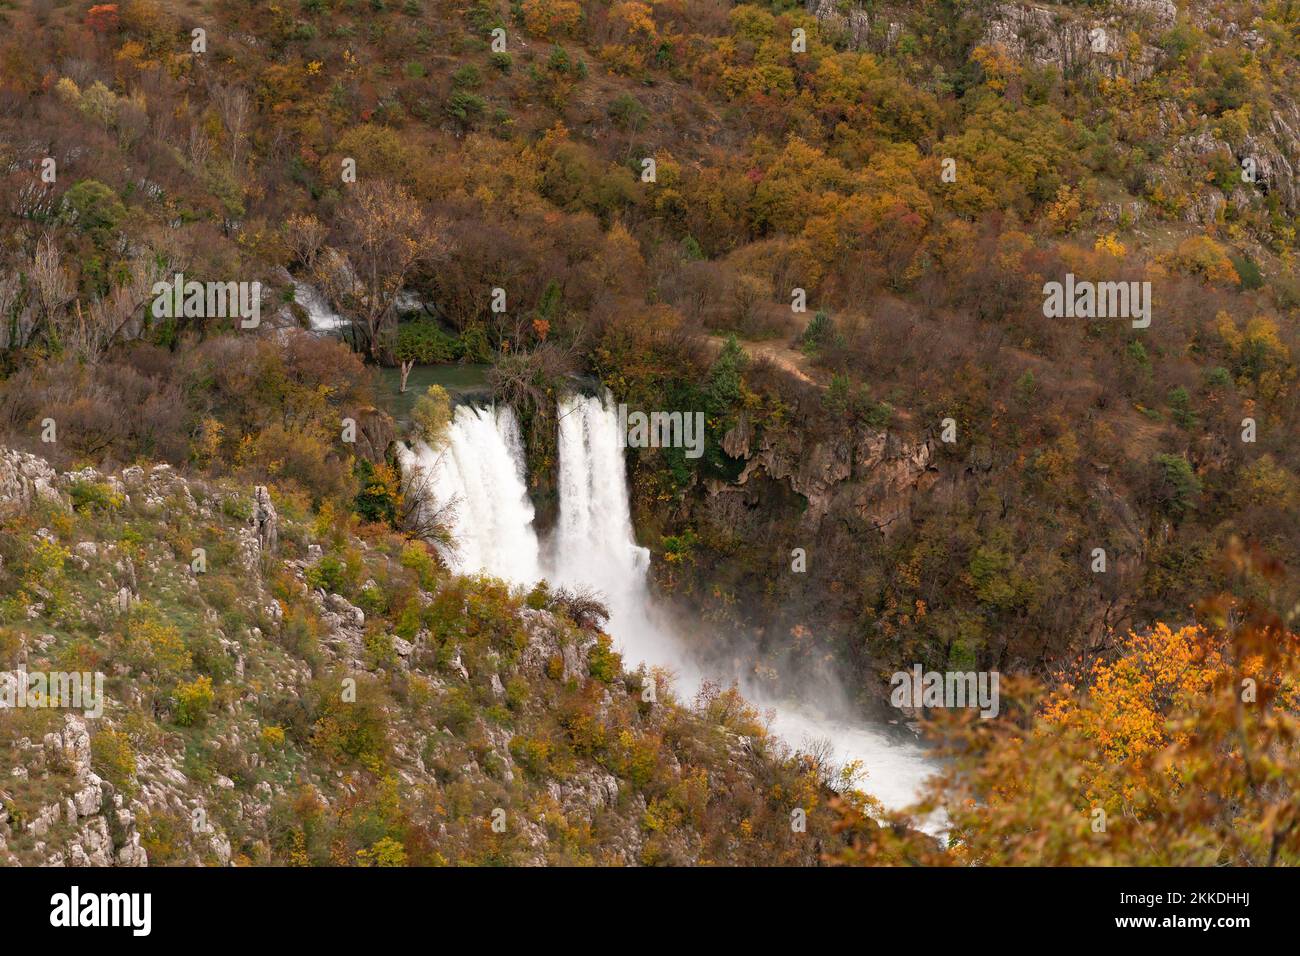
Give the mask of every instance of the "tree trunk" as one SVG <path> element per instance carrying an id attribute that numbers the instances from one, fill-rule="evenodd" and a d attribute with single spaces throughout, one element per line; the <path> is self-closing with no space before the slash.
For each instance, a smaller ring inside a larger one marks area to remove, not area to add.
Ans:
<path id="1" fill-rule="evenodd" d="M 414 364 L 414 361 L 403 361 L 400 363 L 401 369 L 399 393 L 404 393 L 407 389 L 407 380 L 410 372 Z"/>

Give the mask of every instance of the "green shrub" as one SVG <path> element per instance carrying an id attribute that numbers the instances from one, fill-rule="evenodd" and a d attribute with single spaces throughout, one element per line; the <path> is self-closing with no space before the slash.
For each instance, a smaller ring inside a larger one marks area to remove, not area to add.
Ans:
<path id="1" fill-rule="evenodd" d="M 549 587 L 545 581 L 539 581 L 530 591 L 526 597 L 525 602 L 528 607 L 534 610 L 542 610 L 547 608 L 549 604 L 551 596 Z"/>
<path id="2" fill-rule="evenodd" d="M 340 593 L 346 578 L 346 568 L 342 560 L 334 554 L 326 554 L 313 565 L 306 570 L 305 577 L 309 586 L 314 589 L 322 589 L 329 593 Z"/>
<path id="3" fill-rule="evenodd" d="M 392 636 L 383 631 L 373 631 L 363 636 L 363 643 L 366 665 L 373 669 L 393 667 L 397 665 L 399 657 L 396 651 Z"/>
<path id="4" fill-rule="evenodd" d="M 147 608 L 134 611 L 126 629 L 124 651 L 127 663 L 135 669 L 151 672 L 155 679 L 164 684 L 170 684 L 193 667 L 192 657 L 176 625 L 162 623 L 155 612 Z"/>
<path id="5" fill-rule="evenodd" d="M 1191 408 L 1190 401 L 1190 396 L 1186 388 L 1182 386 L 1177 386 L 1168 393 L 1168 401 L 1174 420 L 1181 427 L 1189 430 L 1197 426 L 1197 419 Z"/>
<path id="6" fill-rule="evenodd" d="M 387 612 L 389 604 L 387 595 L 381 587 L 374 583 L 368 583 L 361 591 L 358 597 L 358 604 L 368 616 L 380 616 Z"/>
<path id="7" fill-rule="evenodd" d="M 452 75 L 451 80 L 453 88 L 470 90 L 476 89 L 482 85 L 482 75 L 477 67 L 472 64 L 468 64 L 456 70 Z"/>
<path id="8" fill-rule="evenodd" d="M 128 735 L 109 726 L 91 735 L 91 748 L 92 766 L 95 772 L 118 788 L 129 792 L 134 790 L 137 765 L 135 754 Z"/>
<path id="9" fill-rule="evenodd" d="M 356 855 L 359 867 L 403 867 L 407 865 L 407 855 L 405 847 L 398 841 L 390 837 L 384 837 L 379 840 L 369 849 L 358 850 Z"/>
<path id="10" fill-rule="evenodd" d="M 467 692 L 462 688 L 452 688 L 443 697 L 439 711 L 438 721 L 454 734 L 461 735 L 472 725 L 475 717 L 475 707 Z"/>
<path id="11" fill-rule="evenodd" d="M 97 180 L 83 180 L 74 184 L 63 197 L 67 219 L 80 230 L 89 234 L 97 243 L 104 244 L 117 229 L 127 214 L 124 206 L 112 188 Z"/>
<path id="12" fill-rule="evenodd" d="M 509 745 L 510 752 L 515 761 L 528 772 L 540 776 L 546 772 L 551 748 L 549 742 L 543 739 L 520 737 L 512 738 Z"/>
<path id="13" fill-rule="evenodd" d="M 239 494 L 232 494 L 223 499 L 221 507 L 222 513 L 227 517 L 240 522 L 247 522 L 251 520 L 253 509 L 251 499 Z"/>
<path id="14" fill-rule="evenodd" d="M 1229 257 L 1240 279 L 1239 287 L 1244 290 L 1255 290 L 1264 287 L 1264 279 L 1258 265 L 1247 255 L 1242 254 Z"/>
<path id="15" fill-rule="evenodd" d="M 432 582 L 436 573 L 436 564 L 432 555 L 426 545 L 418 541 L 411 541 L 404 545 L 399 558 L 401 566 L 416 573 L 419 578 L 422 587 L 427 587 L 427 582 Z"/>
<path id="16" fill-rule="evenodd" d="M 112 510 L 122 506 L 123 500 L 121 496 L 114 493 L 106 483 L 78 480 L 73 482 L 69 489 L 69 493 L 74 509 L 81 513 Z"/>
<path id="17" fill-rule="evenodd" d="M 1201 483 L 1195 474 L 1189 461 L 1183 455 L 1159 454 L 1156 460 L 1156 499 L 1172 517 L 1182 517 L 1186 512 L 1195 508 L 1196 500 L 1202 489 Z"/>
<path id="18" fill-rule="evenodd" d="M 320 704 L 320 715 L 313 726 L 312 745 L 333 762 L 343 764 L 355 762 L 376 774 L 384 769 L 389 751 L 389 724 L 382 691 L 373 680 L 358 680 L 355 686 L 355 700 L 345 699 L 344 684 L 340 679 L 326 679 L 317 684 L 316 691 Z"/>
<path id="19" fill-rule="evenodd" d="M 1225 368 L 1221 366 L 1217 366 L 1205 372 L 1204 383 L 1206 388 L 1210 390 L 1215 390 L 1227 388 L 1232 385 L 1232 378 L 1230 372 Z"/>
<path id="20" fill-rule="evenodd" d="M 819 310 L 809 323 L 802 335 L 800 341 L 801 347 L 805 354 L 812 355 L 822 350 L 842 344 L 842 336 L 827 313 Z"/>
<path id="21" fill-rule="evenodd" d="M 446 112 L 463 126 L 469 127 L 486 110 L 486 101 L 478 95 L 462 90 L 456 90 L 449 98 L 445 108 Z"/>
<path id="22" fill-rule="evenodd" d="M 588 665 L 590 675 L 595 679 L 607 684 L 613 682 L 619 677 L 622 662 L 621 657 L 617 652 L 613 650 L 612 641 L 607 635 L 602 634 L 598 636 L 596 645 L 590 651 Z"/>

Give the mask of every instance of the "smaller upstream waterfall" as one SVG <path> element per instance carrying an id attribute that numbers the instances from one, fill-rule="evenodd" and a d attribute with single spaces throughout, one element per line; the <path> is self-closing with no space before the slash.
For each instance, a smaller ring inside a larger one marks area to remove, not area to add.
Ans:
<path id="1" fill-rule="evenodd" d="M 350 323 L 331 307 L 324 294 L 315 287 L 305 282 L 295 281 L 293 284 L 295 300 L 306 312 L 311 331 L 333 333 L 345 327 Z"/>

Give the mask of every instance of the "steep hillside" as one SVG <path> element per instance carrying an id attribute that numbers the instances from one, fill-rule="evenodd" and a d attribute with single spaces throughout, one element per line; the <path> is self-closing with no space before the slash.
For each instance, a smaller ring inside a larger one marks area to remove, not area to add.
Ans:
<path id="1" fill-rule="evenodd" d="M 763 719 L 732 693 L 708 689 L 695 702 L 677 703 L 666 678 L 627 672 L 600 629 L 600 604 L 562 591 L 512 595 L 501 583 L 440 572 L 424 546 L 302 512 L 292 499 L 274 503 L 264 490 L 186 481 L 165 465 L 113 474 L 56 472 L 42 460 L 6 449 L 0 456 L 1 675 L 14 705 L 17 681 L 70 672 L 107 674 L 103 698 L 80 709 L 17 705 L 4 709 L 0 729 L 0 858 L 11 865 L 322 864 L 815 864 L 834 843 L 828 799 L 836 769 L 790 752 L 763 731 Z M 807 826 L 791 826 L 794 812 L 803 811 Z"/>

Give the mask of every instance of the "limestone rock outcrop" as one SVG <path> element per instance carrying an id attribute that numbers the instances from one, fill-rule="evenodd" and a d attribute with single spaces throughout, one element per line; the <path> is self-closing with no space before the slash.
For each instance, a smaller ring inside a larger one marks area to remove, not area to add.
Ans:
<path id="1" fill-rule="evenodd" d="M 0 517 L 29 509 L 39 501 L 60 502 L 62 497 L 58 489 L 58 474 L 45 460 L 30 454 L 11 449 L 2 449 L 0 453 Z"/>

